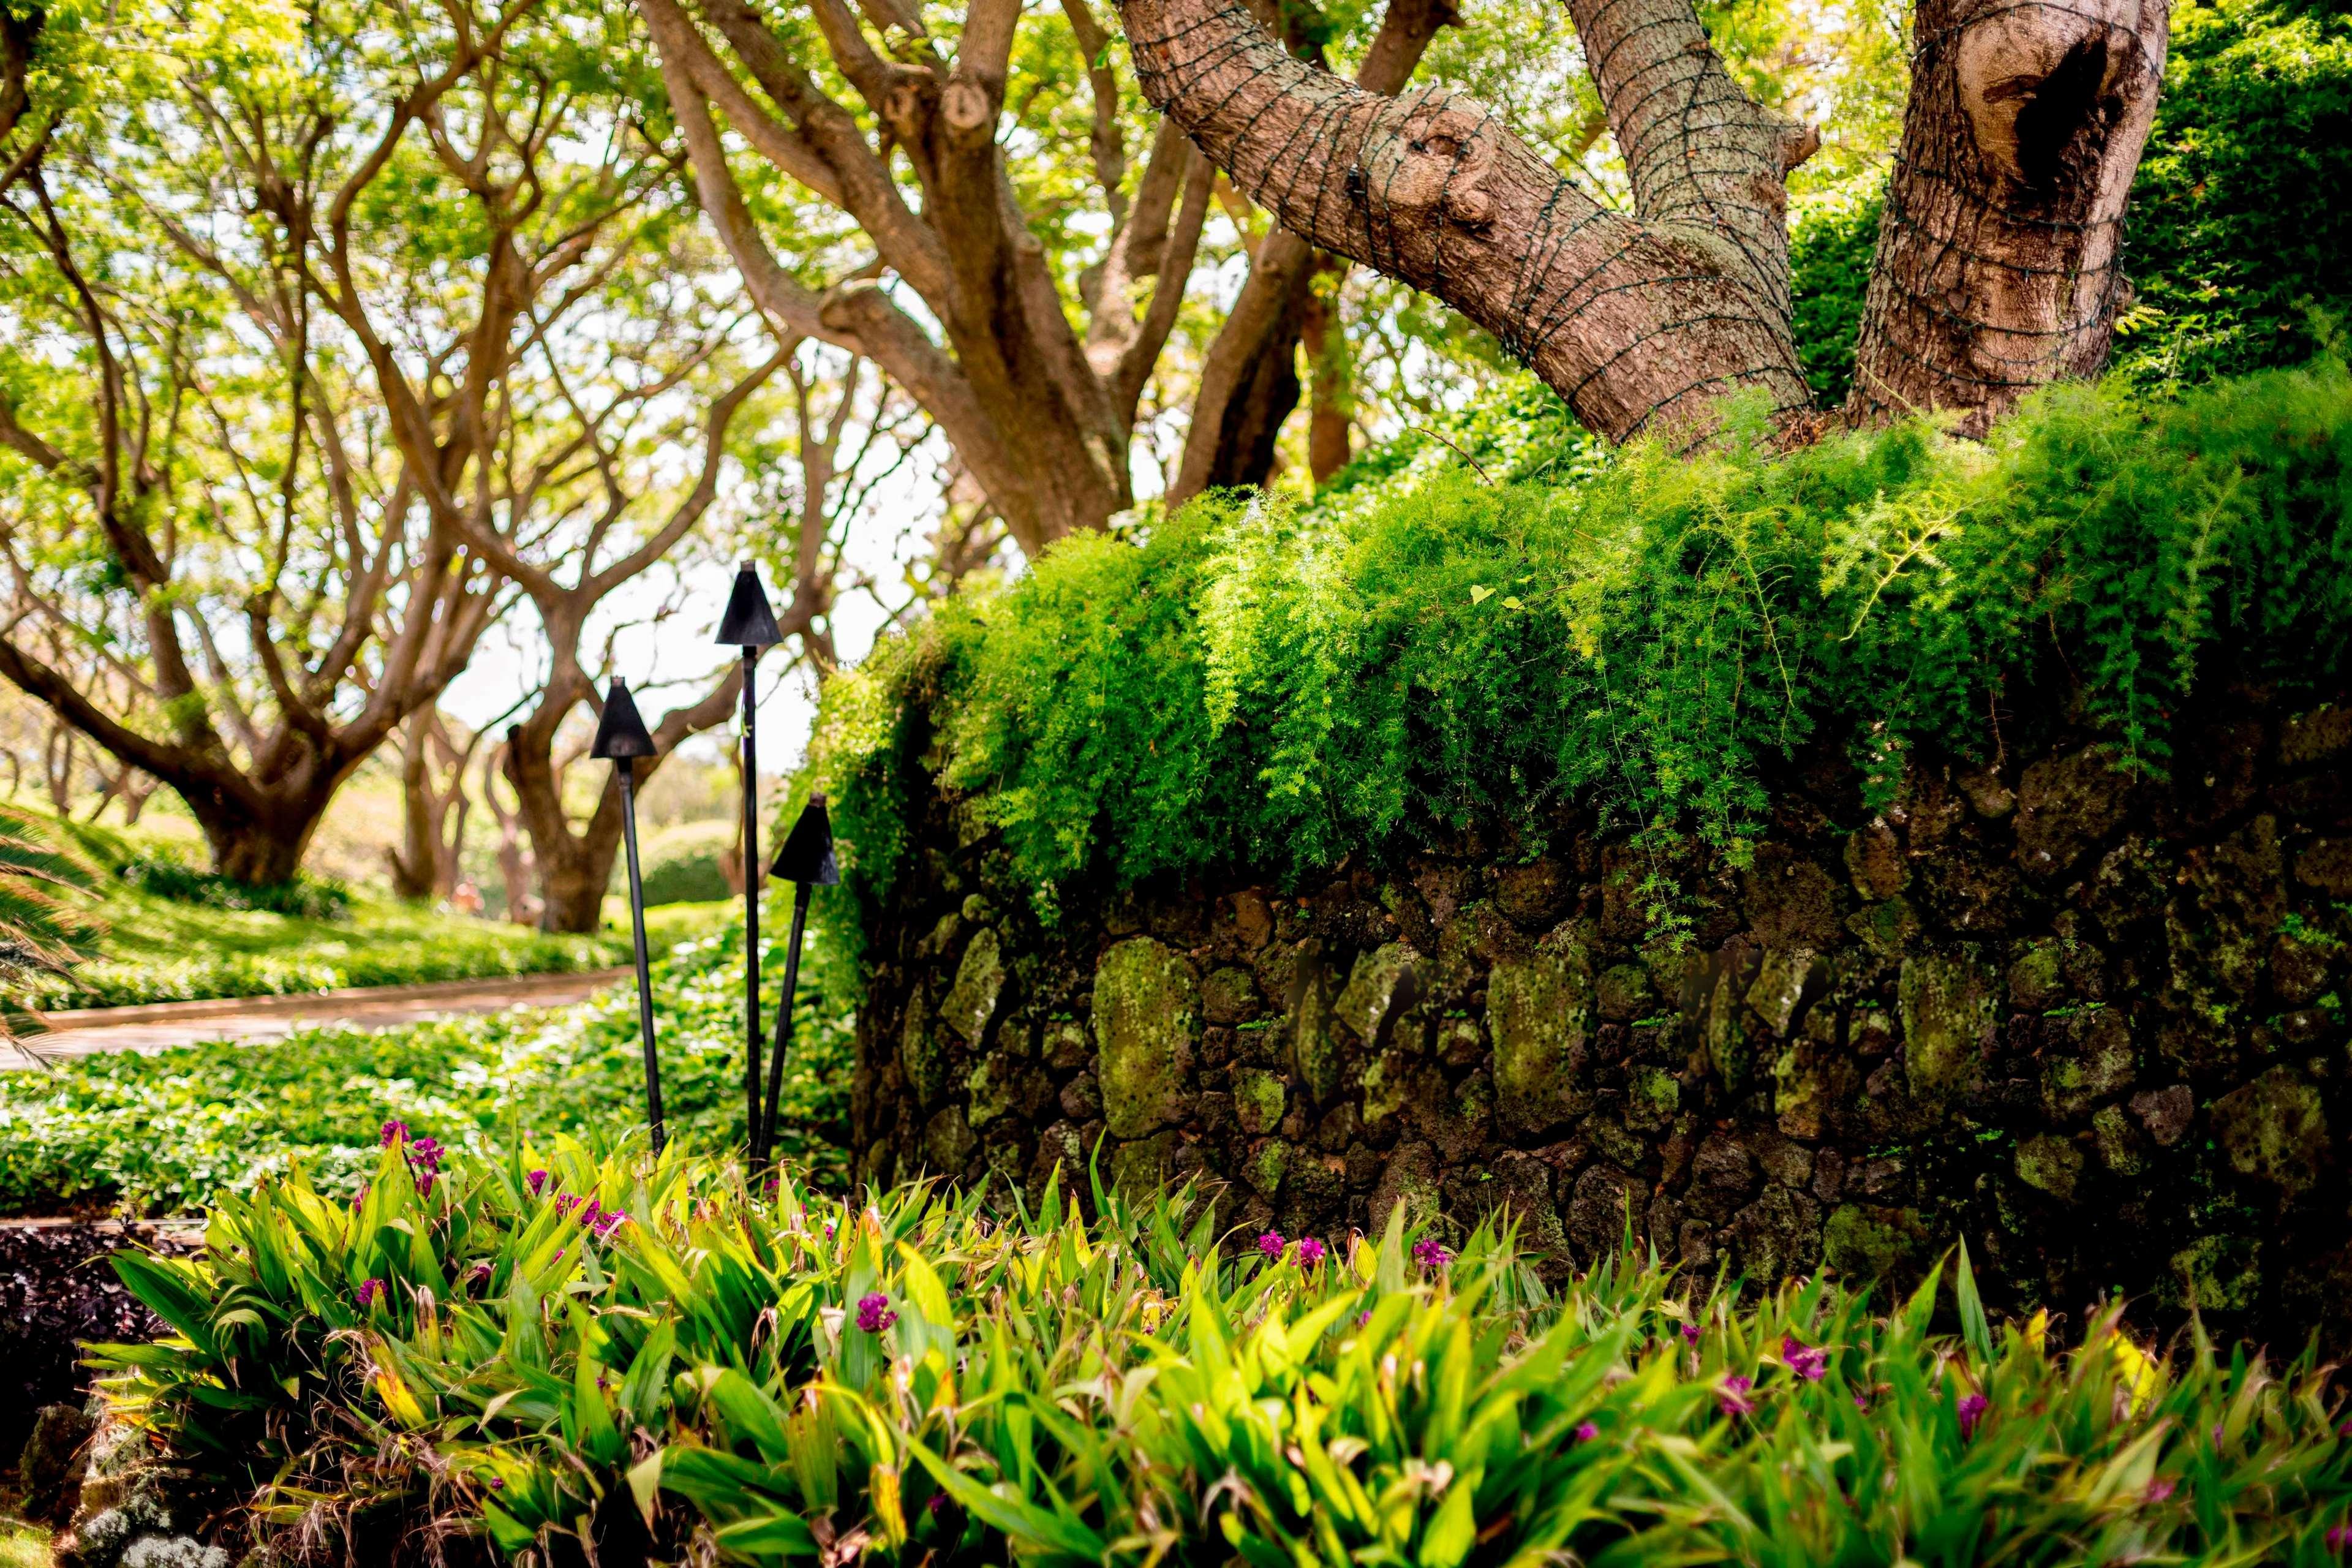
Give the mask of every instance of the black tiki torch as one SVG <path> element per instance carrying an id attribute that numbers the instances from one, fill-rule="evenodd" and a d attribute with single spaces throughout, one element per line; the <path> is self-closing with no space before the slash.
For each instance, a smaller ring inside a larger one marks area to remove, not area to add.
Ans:
<path id="1" fill-rule="evenodd" d="M 759 652 L 783 640 L 772 607 L 752 563 L 742 562 L 715 640 L 740 648 L 743 664 L 741 753 L 742 776 L 742 856 L 746 967 L 746 1139 L 756 1147 L 761 1121 L 761 989 L 759 923 L 761 879 L 765 871 L 759 856 L 757 824 L 758 777 L 755 676 Z"/>
<path id="2" fill-rule="evenodd" d="M 765 1110 L 754 1150 L 754 1165 L 764 1166 L 772 1147 L 785 1054 L 791 1038 L 793 1008 L 812 887 L 838 884 L 840 879 L 824 795 L 813 795 L 782 847 L 772 868 L 773 876 L 795 883 L 795 894 L 782 995 L 780 1004 L 766 1091 Z"/>
<path id="3" fill-rule="evenodd" d="M 624 679 L 613 679 L 591 751 L 591 757 L 612 760 L 622 805 L 646 1087 L 646 1100 L 653 1150 L 659 1154 L 666 1142 L 655 1036 L 634 791 L 634 763 L 655 754 L 654 743 Z"/>

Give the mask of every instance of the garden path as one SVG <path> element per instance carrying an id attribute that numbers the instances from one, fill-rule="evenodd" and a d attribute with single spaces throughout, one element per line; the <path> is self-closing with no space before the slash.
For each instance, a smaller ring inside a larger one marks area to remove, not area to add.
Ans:
<path id="1" fill-rule="evenodd" d="M 37 1037 L 37 1047 L 44 1056 L 76 1056 L 119 1050 L 150 1052 L 203 1041 L 274 1042 L 301 1026 L 331 1024 L 378 1030 L 433 1017 L 491 1012 L 516 1005 L 560 1005 L 584 1000 L 630 973 L 626 967 L 580 973 L 516 976 L 414 985 L 361 988 L 303 994 L 218 999 L 52 1013 L 45 1016 L 52 1032 Z M 12 1065 L 0 1055 L 0 1069 Z"/>

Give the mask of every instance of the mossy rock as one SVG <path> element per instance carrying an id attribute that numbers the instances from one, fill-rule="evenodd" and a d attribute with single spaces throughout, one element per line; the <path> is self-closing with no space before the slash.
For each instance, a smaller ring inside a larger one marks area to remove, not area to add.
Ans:
<path id="1" fill-rule="evenodd" d="M 1008 1114 L 1013 1106 L 1019 1071 L 1011 1061 L 989 1056 L 975 1065 L 966 1079 L 967 1117 L 973 1129 L 984 1127 Z"/>
<path id="2" fill-rule="evenodd" d="M 2249 1084 L 2215 1101 L 2210 1110 L 2216 1140 L 2236 1172 L 2273 1183 L 2291 1197 L 2315 1182 L 2329 1152 L 2328 1131 L 2319 1090 L 2286 1067 L 2274 1067 Z"/>
<path id="3" fill-rule="evenodd" d="M 1579 1112 L 1589 1099 L 1582 1079 L 1592 1012 L 1592 984 L 1590 962 L 1579 947 L 1563 950 L 1539 949 L 1530 957 L 1501 960 L 1491 967 L 1488 981 L 1488 1023 L 1493 1037 L 1496 1112 L 1504 1126 L 1527 1134 L 1540 1134 Z"/>
<path id="4" fill-rule="evenodd" d="M 1977 1074 L 1984 1048 L 1998 1024 L 1998 978 L 1988 966 L 1966 958 L 1920 955 L 1903 962 L 1897 992 L 1904 1035 L 1907 1081 L 1914 1099 L 1940 1107 L 1964 1089 Z"/>
<path id="5" fill-rule="evenodd" d="M 1357 958 L 1347 984 L 1333 1005 L 1333 1016 L 1347 1026 L 1368 1046 L 1379 1040 L 1382 1026 L 1392 1012 L 1409 1005 L 1418 993 L 1417 953 L 1402 942 L 1389 942 Z"/>
<path id="6" fill-rule="evenodd" d="M 900 1067 L 908 1089 L 919 1106 L 937 1104 L 947 1086 L 947 1060 L 920 997 L 910 998 L 900 1037 L 898 1055 Z"/>
<path id="7" fill-rule="evenodd" d="M 982 1046 L 1001 998 L 1006 976 L 999 938 L 993 929 L 982 928 L 966 947 L 949 994 L 939 1008 L 939 1020 L 976 1049 Z"/>
<path id="8" fill-rule="evenodd" d="M 2253 1306 L 2260 1297 L 2262 1244 L 2255 1238 L 2217 1234 L 2200 1237 L 2170 1257 L 2170 1276 L 2158 1289 L 2158 1300 L 2167 1307 L 2210 1311 L 2242 1310 Z"/>
<path id="9" fill-rule="evenodd" d="M 1109 1173 L 1113 1185 L 1129 1198 L 1139 1201 L 1148 1199 L 1162 1186 L 1179 1142 L 1176 1134 L 1171 1131 L 1120 1144 L 1114 1150 L 1109 1163 Z"/>
<path id="10" fill-rule="evenodd" d="M 1232 1077 L 1232 1091 L 1236 1121 L 1244 1132 L 1256 1137 L 1273 1132 L 1279 1126 L 1286 1107 L 1286 1091 L 1279 1074 L 1260 1068 L 1244 1068 L 1235 1069 Z"/>
<path id="11" fill-rule="evenodd" d="M 1655 1067 L 1638 1064 L 1628 1072 L 1625 1120 L 1630 1129 L 1646 1134 L 1662 1131 L 1671 1123 L 1680 1109 L 1680 1083 L 1673 1074 Z"/>
<path id="12" fill-rule="evenodd" d="M 2045 1132 L 2023 1142 L 2015 1152 L 2014 1167 L 2018 1177 L 2027 1184 L 2061 1200 L 2072 1201 L 2085 1163 L 2084 1154 L 2070 1140 Z"/>
<path id="13" fill-rule="evenodd" d="M 1192 969 L 1179 954 L 1153 938 L 1139 936 L 1115 943 L 1104 954 L 1096 972 L 1092 1012 L 1105 1120 L 1113 1137 L 1139 1139 L 1185 1115 L 1184 1088 L 1201 1015 L 1200 987 Z"/>
<path id="14" fill-rule="evenodd" d="M 1904 1279 L 1916 1276 L 1925 1267 L 1933 1244 L 1927 1221 L 1916 1208 L 1847 1204 L 1833 1209 L 1822 1229 L 1822 1261 L 1843 1277 L 1855 1279 Z"/>
<path id="15" fill-rule="evenodd" d="M 2074 1121 L 2085 1115 L 2099 1102 L 2129 1089 L 2135 1078 L 2135 1055 L 2128 1023 L 2118 1009 L 2102 1007 L 2065 1020 L 2073 1048 L 2069 1054 L 2049 1056 L 2042 1072 L 2042 1091 L 2045 1110 L 2053 1121 Z"/>

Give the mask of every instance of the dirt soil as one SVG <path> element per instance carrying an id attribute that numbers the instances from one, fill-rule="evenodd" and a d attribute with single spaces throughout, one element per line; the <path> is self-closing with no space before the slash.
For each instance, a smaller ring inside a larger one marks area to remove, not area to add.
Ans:
<path id="1" fill-rule="evenodd" d="M 194 1233 L 184 1229 L 103 1223 L 20 1222 L 0 1225 L 0 1468 L 12 1470 L 41 1406 L 59 1403 L 79 1404 L 90 1391 L 90 1373 L 79 1364 L 81 1342 L 142 1341 L 163 1331 L 163 1325 L 129 1294 L 105 1259 L 124 1247 L 151 1246 L 161 1251 L 184 1255 L 200 1245 Z"/>

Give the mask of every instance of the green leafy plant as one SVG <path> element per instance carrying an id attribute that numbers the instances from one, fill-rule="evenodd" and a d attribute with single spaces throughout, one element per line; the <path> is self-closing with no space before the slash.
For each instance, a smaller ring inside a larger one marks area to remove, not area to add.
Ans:
<path id="1" fill-rule="evenodd" d="M 475 1157 L 394 1125 L 358 1203 L 334 1202 L 296 1173 L 217 1206 L 200 1258 L 125 1260 L 123 1279 L 177 1331 L 160 1343 L 100 1351 L 116 1405 L 226 1488 L 257 1491 L 260 1529 L 307 1518 L 324 1488 L 467 1519 L 507 1555 L 573 1543 L 744 1563 L 1241 1561 L 1262 1564 L 1744 1562 L 2332 1561 L 2352 1491 L 2324 1373 L 2188 1338 L 2173 1355 L 2154 1355 L 2107 1310 L 2062 1348 L 2041 1319 L 1996 1326 L 1980 1305 L 1964 1252 L 1890 1312 L 1822 1278 L 1750 1300 L 1629 1252 L 1599 1259 L 1557 1293 L 1540 1286 L 1505 1224 L 1482 1226 L 1452 1248 L 1391 1217 L 1379 1238 L 1224 1237 L 1195 1194 L 1093 1192 L 1089 1222 L 1050 1184 L 1034 1206 L 916 1187 L 851 1202 L 819 1196 L 791 1177 L 755 1195 L 734 1162 L 556 1142 Z"/>
<path id="2" fill-rule="evenodd" d="M 1918 746 L 1983 758 L 2080 724 L 2114 737 L 2117 766 L 2161 771 L 2192 696 L 2226 678 L 2308 695 L 2332 691 L 2343 670 L 2338 625 L 2352 601 L 2352 376 L 2332 364 L 2146 403 L 2117 383 L 2044 393 L 1981 444 L 1947 439 L 1925 425 L 1838 437 L 1784 458 L 1759 444 L 1688 458 L 1637 447 L 1559 481 L 1566 447 L 1524 441 L 1525 468 L 1420 462 L 1311 506 L 1212 497 L 1135 542 L 1097 535 L 1065 541 L 1003 591 L 968 595 L 829 687 L 803 786 L 832 795 L 845 843 L 844 931 L 880 907 L 904 851 L 905 817 L 925 771 L 1003 837 L 1019 872 L 1050 900 L 1058 882 L 1245 868 L 1279 876 L 1439 842 L 1475 823 L 1539 839 L 1568 805 L 1594 808 L 1605 826 L 1739 847 L 1763 814 L 1763 772 L 1813 742 L 1848 750 L 1883 800 Z"/>
<path id="3" fill-rule="evenodd" d="M 263 911 L 310 921 L 333 921 L 348 918 L 353 902 L 351 889 L 341 882 L 304 876 L 276 885 L 250 886 L 215 873 L 198 870 L 172 857 L 149 853 L 137 856 L 121 865 L 115 873 L 124 881 L 163 899 L 223 910 Z"/>
<path id="4" fill-rule="evenodd" d="M 513 1127 L 541 1134 L 626 1126 L 641 1116 L 642 1077 L 633 994 L 618 989 L 585 1005 L 436 1020 L 375 1033 L 317 1027 L 264 1047 L 226 1043 L 58 1058 L 48 1071 L 0 1073 L 0 1214 L 118 1208 L 135 1213 L 193 1212 L 217 1192 L 244 1190 L 299 1162 L 323 1192 L 350 1193 L 375 1161 L 377 1126 L 389 1116 L 436 1128 L 451 1143 L 493 1144 Z M 676 947 L 654 967 L 667 1118 L 690 1134 L 719 1145 L 742 1137 L 740 928 Z M 804 994 L 781 1101 L 779 1135 L 783 1152 L 832 1182 L 843 1179 L 851 1046 L 848 1015 L 824 1007 L 811 988 Z"/>

